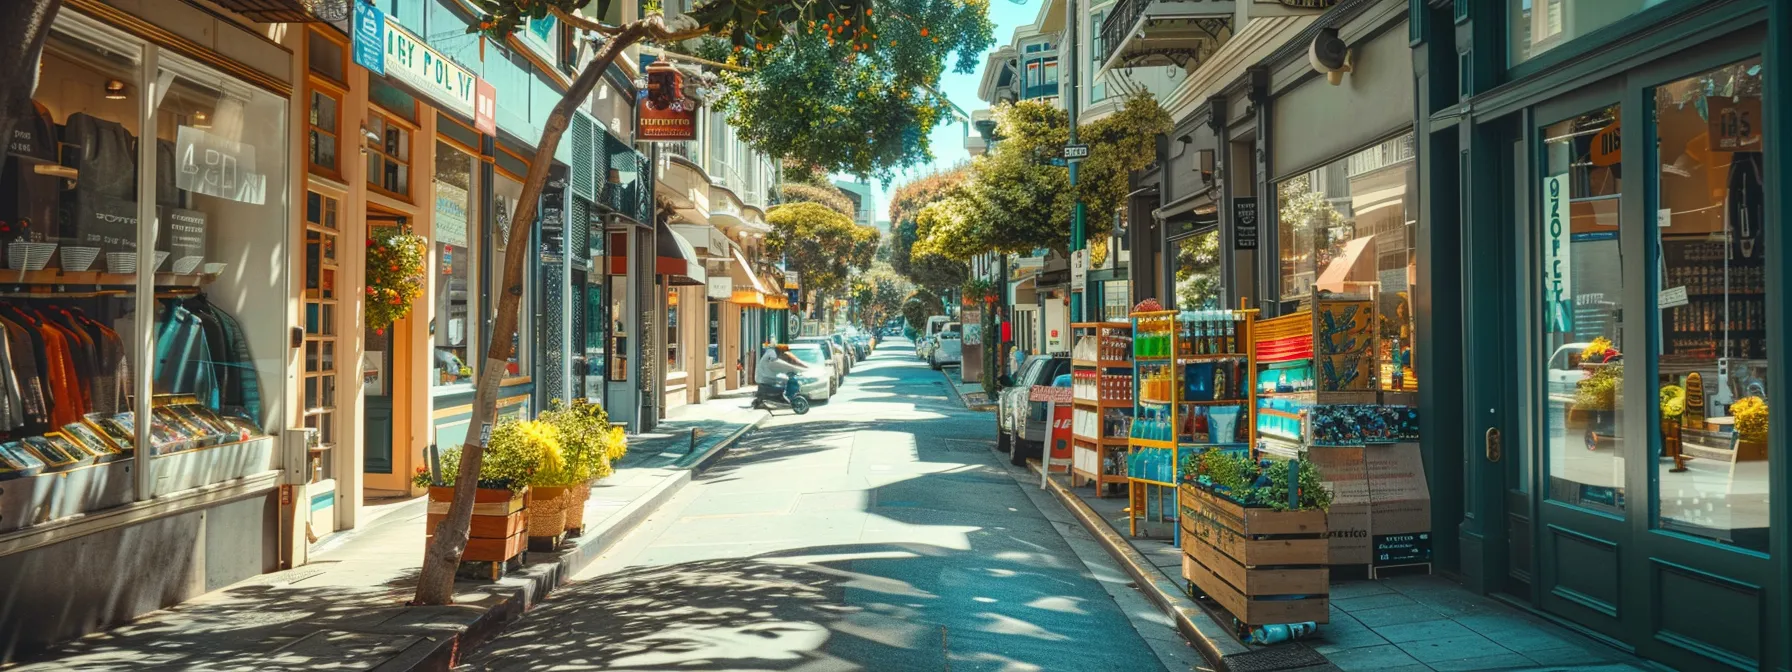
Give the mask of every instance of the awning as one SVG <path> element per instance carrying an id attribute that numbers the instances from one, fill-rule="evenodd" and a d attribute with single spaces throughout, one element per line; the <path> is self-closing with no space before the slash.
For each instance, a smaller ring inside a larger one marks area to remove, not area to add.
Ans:
<path id="1" fill-rule="evenodd" d="M 788 298 L 779 294 L 767 294 L 765 297 L 765 308 L 775 310 L 784 310 L 789 308 Z"/>
<path id="2" fill-rule="evenodd" d="M 736 284 L 745 288 L 749 287 L 754 291 L 762 294 L 766 292 L 765 287 L 752 270 L 751 264 L 747 261 L 739 248 L 731 246 L 730 250 L 735 263 L 730 272 Z"/>
<path id="3" fill-rule="evenodd" d="M 1374 235 L 1356 238 L 1347 242 L 1342 253 L 1333 259 L 1321 275 L 1317 284 L 1321 290 L 1343 293 L 1352 292 L 1352 285 L 1374 283 L 1377 279 L 1371 258 L 1361 254 L 1374 239 Z"/>
<path id="4" fill-rule="evenodd" d="M 707 285 L 707 275 L 699 258 L 690 243 L 668 227 L 663 221 L 657 225 L 657 243 L 656 274 L 668 276 L 670 285 L 688 285 L 703 286 Z"/>
<path id="5" fill-rule="evenodd" d="M 732 292 L 728 302 L 738 305 L 747 306 L 757 306 L 762 307 L 767 305 L 766 296 L 761 292 L 750 289 L 737 289 Z"/>

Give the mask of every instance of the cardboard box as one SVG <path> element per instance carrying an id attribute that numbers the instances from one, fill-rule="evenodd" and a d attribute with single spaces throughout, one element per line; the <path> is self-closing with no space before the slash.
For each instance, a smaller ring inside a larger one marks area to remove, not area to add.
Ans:
<path id="1" fill-rule="evenodd" d="M 1432 558 L 1430 496 L 1419 444 L 1409 442 L 1365 448 L 1365 465 L 1367 476 L 1372 558 L 1371 562 L 1377 567 L 1429 563 Z"/>
<path id="2" fill-rule="evenodd" d="M 1330 564 L 1368 564 L 1371 560 L 1371 513 L 1370 490 L 1366 472 L 1365 451 L 1370 450 L 1363 447 L 1312 447 L 1307 455 L 1319 472 L 1334 496 L 1327 516 L 1330 560 Z"/>

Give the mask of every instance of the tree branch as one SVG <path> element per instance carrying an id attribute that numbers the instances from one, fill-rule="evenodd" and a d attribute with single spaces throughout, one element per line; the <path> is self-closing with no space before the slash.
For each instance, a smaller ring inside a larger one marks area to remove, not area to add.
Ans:
<path id="1" fill-rule="evenodd" d="M 573 28 L 610 36 L 619 35 L 633 27 L 640 26 L 644 28 L 643 39 L 655 42 L 678 42 L 711 34 L 711 29 L 704 26 L 680 32 L 673 32 L 666 26 L 664 16 L 659 14 L 651 15 L 630 23 L 619 26 L 611 26 L 575 13 L 568 12 L 556 7 L 550 7 L 550 12 L 561 20 L 564 24 Z"/>

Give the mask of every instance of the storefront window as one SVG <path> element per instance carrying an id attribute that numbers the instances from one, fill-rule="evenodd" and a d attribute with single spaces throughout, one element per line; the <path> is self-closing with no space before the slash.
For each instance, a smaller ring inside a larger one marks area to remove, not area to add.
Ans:
<path id="1" fill-rule="evenodd" d="M 1180 309 L 1211 309 L 1220 307 L 1219 248 L 1219 235 L 1217 230 L 1212 230 L 1175 241 L 1173 245 L 1176 252 L 1175 283 L 1175 306 Z"/>
<path id="2" fill-rule="evenodd" d="M 1756 58 L 1657 87 L 1654 107 L 1657 156 L 1655 213 L 1659 271 L 1655 328 L 1660 350 L 1658 365 L 1659 422 L 1655 428 L 1664 459 L 1656 479 L 1659 527 L 1762 552 L 1768 548 L 1771 447 L 1767 440 L 1769 397 L 1767 247 L 1765 237 L 1765 204 L 1763 77 L 1761 59 Z"/>
<path id="3" fill-rule="evenodd" d="M 1284 313 L 1306 308 L 1315 292 L 1374 296 L 1377 308 L 1379 369 L 1375 386 L 1387 391 L 1415 391 L 1419 382 L 1414 371 L 1412 294 L 1416 268 L 1415 244 L 1416 166 L 1412 134 L 1402 135 L 1277 184 L 1280 303 Z"/>
<path id="4" fill-rule="evenodd" d="M 399 122 L 378 113 L 369 113 L 367 123 L 367 177 L 370 185 L 396 196 L 408 197 L 409 183 L 411 132 Z"/>
<path id="5" fill-rule="evenodd" d="M 306 238 L 303 278 L 305 289 L 304 305 L 307 323 L 314 326 L 306 330 L 304 349 L 304 381 L 302 402 L 306 426 L 317 429 L 320 446 L 334 446 L 337 440 L 335 420 L 337 371 L 336 367 L 337 319 L 341 313 L 337 284 L 338 265 L 337 244 L 340 232 L 339 200 L 313 191 L 306 194 L 305 220 Z M 383 388 L 388 371 L 376 369 L 376 383 Z"/>
<path id="6" fill-rule="evenodd" d="M 1625 404 L 1623 396 L 1624 353 L 1631 348 L 1620 326 L 1623 285 L 1619 209 L 1621 191 L 1619 107 L 1614 105 L 1547 126 L 1542 133 L 1545 172 L 1538 184 L 1541 215 L 1533 233 L 1542 276 L 1542 348 L 1546 393 L 1544 400 L 1547 495 L 1550 499 L 1621 515 L 1625 505 L 1624 439 L 1620 435 Z"/>
<path id="7" fill-rule="evenodd" d="M 493 247 L 491 266 L 488 270 L 489 283 L 488 287 L 492 305 L 488 311 L 488 317 L 495 318 L 497 302 L 504 292 L 503 277 L 507 254 L 511 252 L 506 247 L 513 223 L 512 215 L 516 210 L 522 191 L 522 182 L 507 175 L 498 174 L 494 181 L 493 215 L 495 220 L 487 238 Z M 526 262 L 522 282 L 523 292 L 520 298 L 521 311 L 505 373 L 506 377 L 523 376 L 529 367 L 527 348 L 523 344 L 532 343 L 532 320 L 526 318 L 532 313 L 530 273 Z"/>
<path id="8" fill-rule="evenodd" d="M 719 360 L 720 335 L 721 331 L 721 302 L 711 300 L 708 304 L 708 333 L 706 365 L 714 367 Z"/>
<path id="9" fill-rule="evenodd" d="M 309 115 L 309 160 L 313 168 L 329 174 L 336 174 L 338 170 L 337 157 L 340 99 L 336 94 L 315 88 L 311 92 Z"/>
<path id="10" fill-rule="evenodd" d="M 471 224 L 473 177 L 478 163 L 472 155 L 447 142 L 437 141 L 435 154 L 433 267 L 436 287 L 434 317 L 437 327 L 432 338 L 434 343 L 433 386 L 471 384 L 473 372 L 469 363 L 470 336 L 475 328 L 473 304 L 477 299 L 469 281 L 473 260 L 469 246 L 469 231 L 477 229 Z"/>
<path id="11" fill-rule="evenodd" d="M 1123 281 L 1109 281 L 1101 283 L 1103 301 L 1102 308 L 1105 321 L 1125 321 L 1130 311 L 1131 303 L 1129 299 L 1127 282 Z"/>
<path id="12" fill-rule="evenodd" d="M 1654 5 L 1661 4 L 1662 0 L 1507 0 L 1508 16 L 1509 63 L 1515 65 Z"/>
<path id="13" fill-rule="evenodd" d="M 682 308 L 679 301 L 679 291 L 675 289 L 667 289 L 666 345 L 668 374 L 683 369 L 681 341 L 679 337 L 680 319 Z"/>

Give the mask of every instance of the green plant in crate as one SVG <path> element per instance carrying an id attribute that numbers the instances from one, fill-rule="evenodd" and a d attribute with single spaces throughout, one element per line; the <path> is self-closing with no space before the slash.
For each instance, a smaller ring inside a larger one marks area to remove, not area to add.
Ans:
<path id="1" fill-rule="evenodd" d="M 530 485 L 550 485 L 537 479 L 554 476 L 567 468 L 557 429 L 544 421 L 507 419 L 494 427 L 480 471 L 478 488 L 517 490 Z M 442 452 L 440 457 L 442 486 L 456 485 L 461 455 L 460 446 Z M 432 485 L 427 469 L 419 469 L 412 482 L 422 488 Z"/>
<path id="2" fill-rule="evenodd" d="M 605 410 L 600 406 L 580 399 L 569 405 L 557 400 L 552 400 L 550 409 L 541 414 L 540 420 L 553 426 L 558 430 L 566 467 L 545 477 L 554 479 L 552 485 L 574 485 L 612 474 L 611 459 L 611 429 Z"/>
<path id="3" fill-rule="evenodd" d="M 1280 511 L 1289 510 L 1289 499 L 1286 462 L 1254 461 L 1244 454 L 1231 451 L 1209 450 L 1202 453 L 1190 464 L 1185 466 L 1183 477 L 1185 481 L 1252 507 L 1265 507 Z M 1297 477 L 1300 510 L 1328 510 L 1331 503 L 1331 493 L 1325 486 L 1317 468 L 1311 461 L 1301 460 Z"/>

